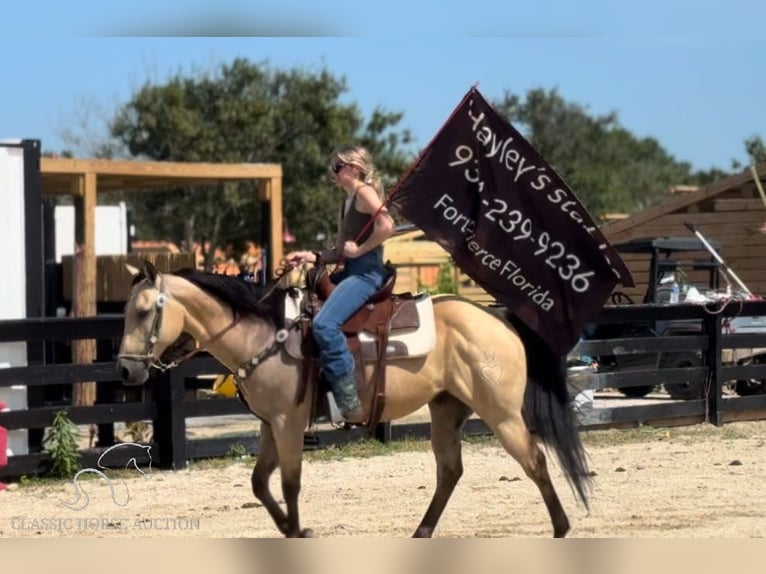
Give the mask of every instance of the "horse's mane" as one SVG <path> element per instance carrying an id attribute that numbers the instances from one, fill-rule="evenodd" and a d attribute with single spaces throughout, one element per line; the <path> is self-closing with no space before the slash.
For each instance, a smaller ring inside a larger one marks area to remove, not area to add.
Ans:
<path id="1" fill-rule="evenodd" d="M 231 307 L 234 313 L 242 315 L 253 315 L 268 320 L 275 325 L 279 325 L 281 321 L 281 314 L 275 302 L 277 292 L 264 301 L 260 301 L 267 289 L 262 286 L 251 281 L 247 281 L 239 277 L 212 273 L 189 268 L 173 271 L 171 274 L 185 279 L 205 292 Z"/>

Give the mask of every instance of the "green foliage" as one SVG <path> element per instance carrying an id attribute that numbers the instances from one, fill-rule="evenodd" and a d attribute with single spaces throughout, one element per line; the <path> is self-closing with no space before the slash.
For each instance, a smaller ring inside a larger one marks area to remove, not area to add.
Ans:
<path id="1" fill-rule="evenodd" d="M 404 114 L 377 108 L 366 117 L 355 102 L 349 100 L 346 80 L 325 69 L 281 69 L 239 58 L 208 70 L 180 71 L 163 81 L 146 81 L 114 114 L 109 123 L 110 139 L 94 146 L 104 157 L 120 152 L 138 158 L 178 161 L 281 163 L 283 170 L 283 208 L 285 225 L 297 238 L 297 248 L 322 248 L 334 238 L 337 208 L 343 195 L 327 179 L 328 156 L 340 145 L 359 142 L 370 149 L 388 187 L 399 179 L 415 158 L 405 150 L 412 140 L 409 131 L 401 127 Z M 522 96 L 507 92 L 494 106 L 522 131 L 533 145 L 560 174 L 594 215 L 612 212 L 637 212 L 666 199 L 668 186 L 680 184 L 703 185 L 727 174 L 719 169 L 693 170 L 689 163 L 675 159 L 655 138 L 636 136 L 621 125 L 616 113 L 594 114 L 581 104 L 567 101 L 556 90 L 532 89 Z M 236 250 L 247 238 L 263 243 L 266 229 L 253 181 L 193 189 L 179 188 L 164 192 L 120 194 L 132 210 L 139 237 L 147 239 L 164 239 L 186 244 L 210 242 L 211 249 L 232 244 Z M 751 161 L 766 161 L 766 147 L 760 137 L 752 136 L 744 144 Z M 110 201 L 118 198 L 104 194 L 100 199 Z"/>
<path id="2" fill-rule="evenodd" d="M 396 129 L 403 116 L 377 108 L 366 121 L 356 104 L 340 102 L 347 89 L 345 80 L 334 76 L 327 70 L 279 70 L 239 58 L 209 74 L 178 74 L 161 84 L 146 83 L 119 109 L 110 125 L 111 134 L 134 156 L 159 160 L 180 161 L 281 163 L 283 170 L 283 202 L 285 222 L 303 247 L 317 247 L 317 233 L 334 236 L 337 210 L 342 197 L 327 177 L 329 156 L 337 147 L 349 143 L 361 143 L 370 149 L 385 180 L 390 184 L 398 178 L 412 159 L 400 150 L 411 138 L 408 131 Z M 261 240 L 261 214 L 254 184 L 225 184 L 209 189 L 177 189 L 162 193 L 126 195 L 141 237 L 191 242 L 210 241 L 212 245 L 239 244 L 246 239 Z"/>
<path id="3" fill-rule="evenodd" d="M 249 456 L 247 449 L 245 445 L 241 443 L 232 443 L 227 452 L 227 458 L 238 459 L 245 458 Z"/>
<path id="4" fill-rule="evenodd" d="M 760 137 L 756 136 L 752 136 L 745 141 L 745 148 L 751 163 L 757 163 L 766 161 L 766 145 Z"/>
<path id="5" fill-rule="evenodd" d="M 441 264 L 437 278 L 437 282 L 436 289 L 438 293 L 445 294 L 458 294 L 458 289 L 455 264 L 451 261 Z"/>
<path id="6" fill-rule="evenodd" d="M 52 426 L 47 429 L 43 442 L 44 450 L 51 457 L 53 465 L 51 471 L 52 475 L 65 478 L 71 477 L 79 470 L 78 455 L 78 445 L 79 431 L 77 426 L 69 420 L 66 410 L 60 410 L 55 413 Z"/>

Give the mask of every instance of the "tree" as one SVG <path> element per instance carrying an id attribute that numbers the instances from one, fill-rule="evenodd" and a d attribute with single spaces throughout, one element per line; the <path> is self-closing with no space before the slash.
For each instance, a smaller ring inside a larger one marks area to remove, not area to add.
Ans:
<path id="1" fill-rule="evenodd" d="M 581 105 L 565 101 L 557 90 L 532 89 L 523 100 L 508 91 L 495 106 L 514 124 L 518 124 L 535 149 L 556 169 L 590 211 L 596 214 L 608 212 L 637 212 L 666 198 L 668 187 L 675 184 L 704 184 L 723 175 L 720 171 L 693 172 L 689 163 L 678 161 L 665 150 L 656 139 L 649 137 L 639 138 L 620 125 L 617 114 L 592 115 Z"/>
<path id="2" fill-rule="evenodd" d="M 341 145 L 355 141 L 366 145 L 375 156 L 384 178 L 390 182 L 397 179 L 412 159 L 400 150 L 411 140 L 409 131 L 397 129 L 403 114 L 376 109 L 366 121 L 356 104 L 341 103 L 340 99 L 346 90 L 345 80 L 334 76 L 325 69 L 313 72 L 300 69 L 286 70 L 272 69 L 267 63 L 255 64 L 243 59 L 237 59 L 212 73 L 191 75 L 178 74 L 161 84 L 146 83 L 117 112 L 110 125 L 111 135 L 134 156 L 167 161 L 246 162 L 280 163 L 283 168 L 283 195 L 284 219 L 302 246 L 315 246 L 317 234 L 334 235 L 334 224 L 341 197 L 326 177 L 330 153 Z M 212 246 L 259 237 L 260 214 L 251 184 L 226 184 L 211 189 L 180 189 L 159 193 L 124 196 L 132 207 L 139 232 L 144 236 L 203 243 L 208 240 Z"/>
<path id="3" fill-rule="evenodd" d="M 766 146 L 760 136 L 752 136 L 745 141 L 745 145 L 746 151 L 750 160 L 753 164 L 766 161 Z"/>

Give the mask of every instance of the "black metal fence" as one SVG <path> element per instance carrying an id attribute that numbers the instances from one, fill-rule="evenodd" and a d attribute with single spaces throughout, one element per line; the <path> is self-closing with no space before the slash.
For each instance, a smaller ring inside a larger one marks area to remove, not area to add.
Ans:
<path id="1" fill-rule="evenodd" d="M 44 429 L 52 424 L 54 414 L 65 407 L 70 420 L 79 425 L 98 425 L 96 448 L 81 451 L 81 464 L 93 465 L 101 452 L 115 443 L 115 423 L 129 421 L 152 421 L 152 463 L 163 468 L 183 469 L 189 460 L 226 455 L 235 444 L 254 454 L 258 449 L 257 435 L 200 439 L 187 439 L 187 418 L 247 414 L 247 408 L 236 398 L 195 398 L 189 391 L 199 384 L 200 376 L 226 372 L 212 357 L 197 357 L 149 381 L 141 397 L 118 400 L 122 388 L 113 358 L 122 332 L 123 320 L 121 314 L 88 318 L 46 318 L 0 322 L 0 342 L 23 341 L 68 344 L 77 339 L 97 339 L 99 352 L 96 363 L 88 365 L 60 364 L 37 364 L 0 370 L 0 387 L 22 384 L 29 388 L 65 386 L 80 382 L 96 382 L 96 405 L 81 407 L 66 405 L 66 392 L 60 401 L 35 400 L 28 409 L 0 413 L 0 426 L 10 429 Z M 736 396 L 726 391 L 728 381 L 743 379 L 766 379 L 766 365 L 739 365 L 722 362 L 722 350 L 766 347 L 766 334 L 724 334 L 724 321 L 732 316 L 766 315 L 766 301 L 716 305 L 632 306 L 605 308 L 596 319 L 599 325 L 654 324 L 658 321 L 688 321 L 701 325 L 698 334 L 628 337 L 582 341 L 576 350 L 591 355 L 620 355 L 685 352 L 699 353 L 702 365 L 680 368 L 648 368 L 583 375 L 576 380 L 577 388 L 594 390 L 701 381 L 705 390 L 703 398 L 690 400 L 632 401 L 613 400 L 610 407 L 579 409 L 580 428 L 598 428 L 638 424 L 692 424 L 706 421 L 718 425 L 729 421 L 766 418 L 766 395 Z M 0 469 L 0 478 L 45 473 L 51 462 L 36 440 L 30 442 L 30 454 L 9 457 L 9 465 Z M 329 429 L 307 433 L 307 447 L 343 444 L 369 436 L 365 431 Z M 429 436 L 429 423 L 380 425 L 375 435 L 382 440 Z M 465 434 L 488 434 L 488 429 L 480 419 L 470 419 Z"/>
<path id="2" fill-rule="evenodd" d="M 612 426 L 650 422 L 672 424 L 707 422 L 718 425 L 731 421 L 766 418 L 766 395 L 737 396 L 729 392 L 733 382 L 746 379 L 766 380 L 766 364 L 741 364 L 735 360 L 721 361 L 725 352 L 738 351 L 742 357 L 759 348 L 766 349 L 766 301 L 730 302 L 724 303 L 673 305 L 646 305 L 607 307 L 602 310 L 595 321 L 600 326 L 615 326 L 614 332 L 626 333 L 634 330 L 645 336 L 624 336 L 617 338 L 590 339 L 580 343 L 574 351 L 592 356 L 667 355 L 690 352 L 700 356 L 699 365 L 670 368 L 648 365 L 642 368 L 609 370 L 601 368 L 599 373 L 585 375 L 576 383 L 578 388 L 594 390 L 646 386 L 700 384 L 704 390 L 700 398 L 689 400 L 667 400 L 638 405 L 618 406 L 585 412 L 579 419 L 585 427 Z M 726 333 L 726 320 L 736 317 L 764 316 L 764 333 Z M 656 335 L 657 326 L 669 323 L 684 327 L 686 334 Z"/>

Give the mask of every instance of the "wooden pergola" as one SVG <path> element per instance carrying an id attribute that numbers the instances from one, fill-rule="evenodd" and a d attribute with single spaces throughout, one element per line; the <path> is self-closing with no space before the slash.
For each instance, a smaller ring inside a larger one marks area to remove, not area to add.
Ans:
<path id="1" fill-rule="evenodd" d="M 229 181 L 256 181 L 258 198 L 262 202 L 269 202 L 270 209 L 269 224 L 270 236 L 269 271 L 272 275 L 275 267 L 283 257 L 282 244 L 282 165 L 257 163 L 243 164 L 194 163 L 85 159 L 41 158 L 40 170 L 42 194 L 47 196 L 68 195 L 73 197 L 75 209 L 75 247 L 72 310 L 74 316 L 92 316 L 96 314 L 97 304 L 96 282 L 97 266 L 95 251 L 95 216 L 98 193 L 109 191 L 154 191 L 180 187 L 210 186 Z M 95 359 L 95 345 L 86 344 L 75 350 L 76 362 L 88 362 Z"/>

